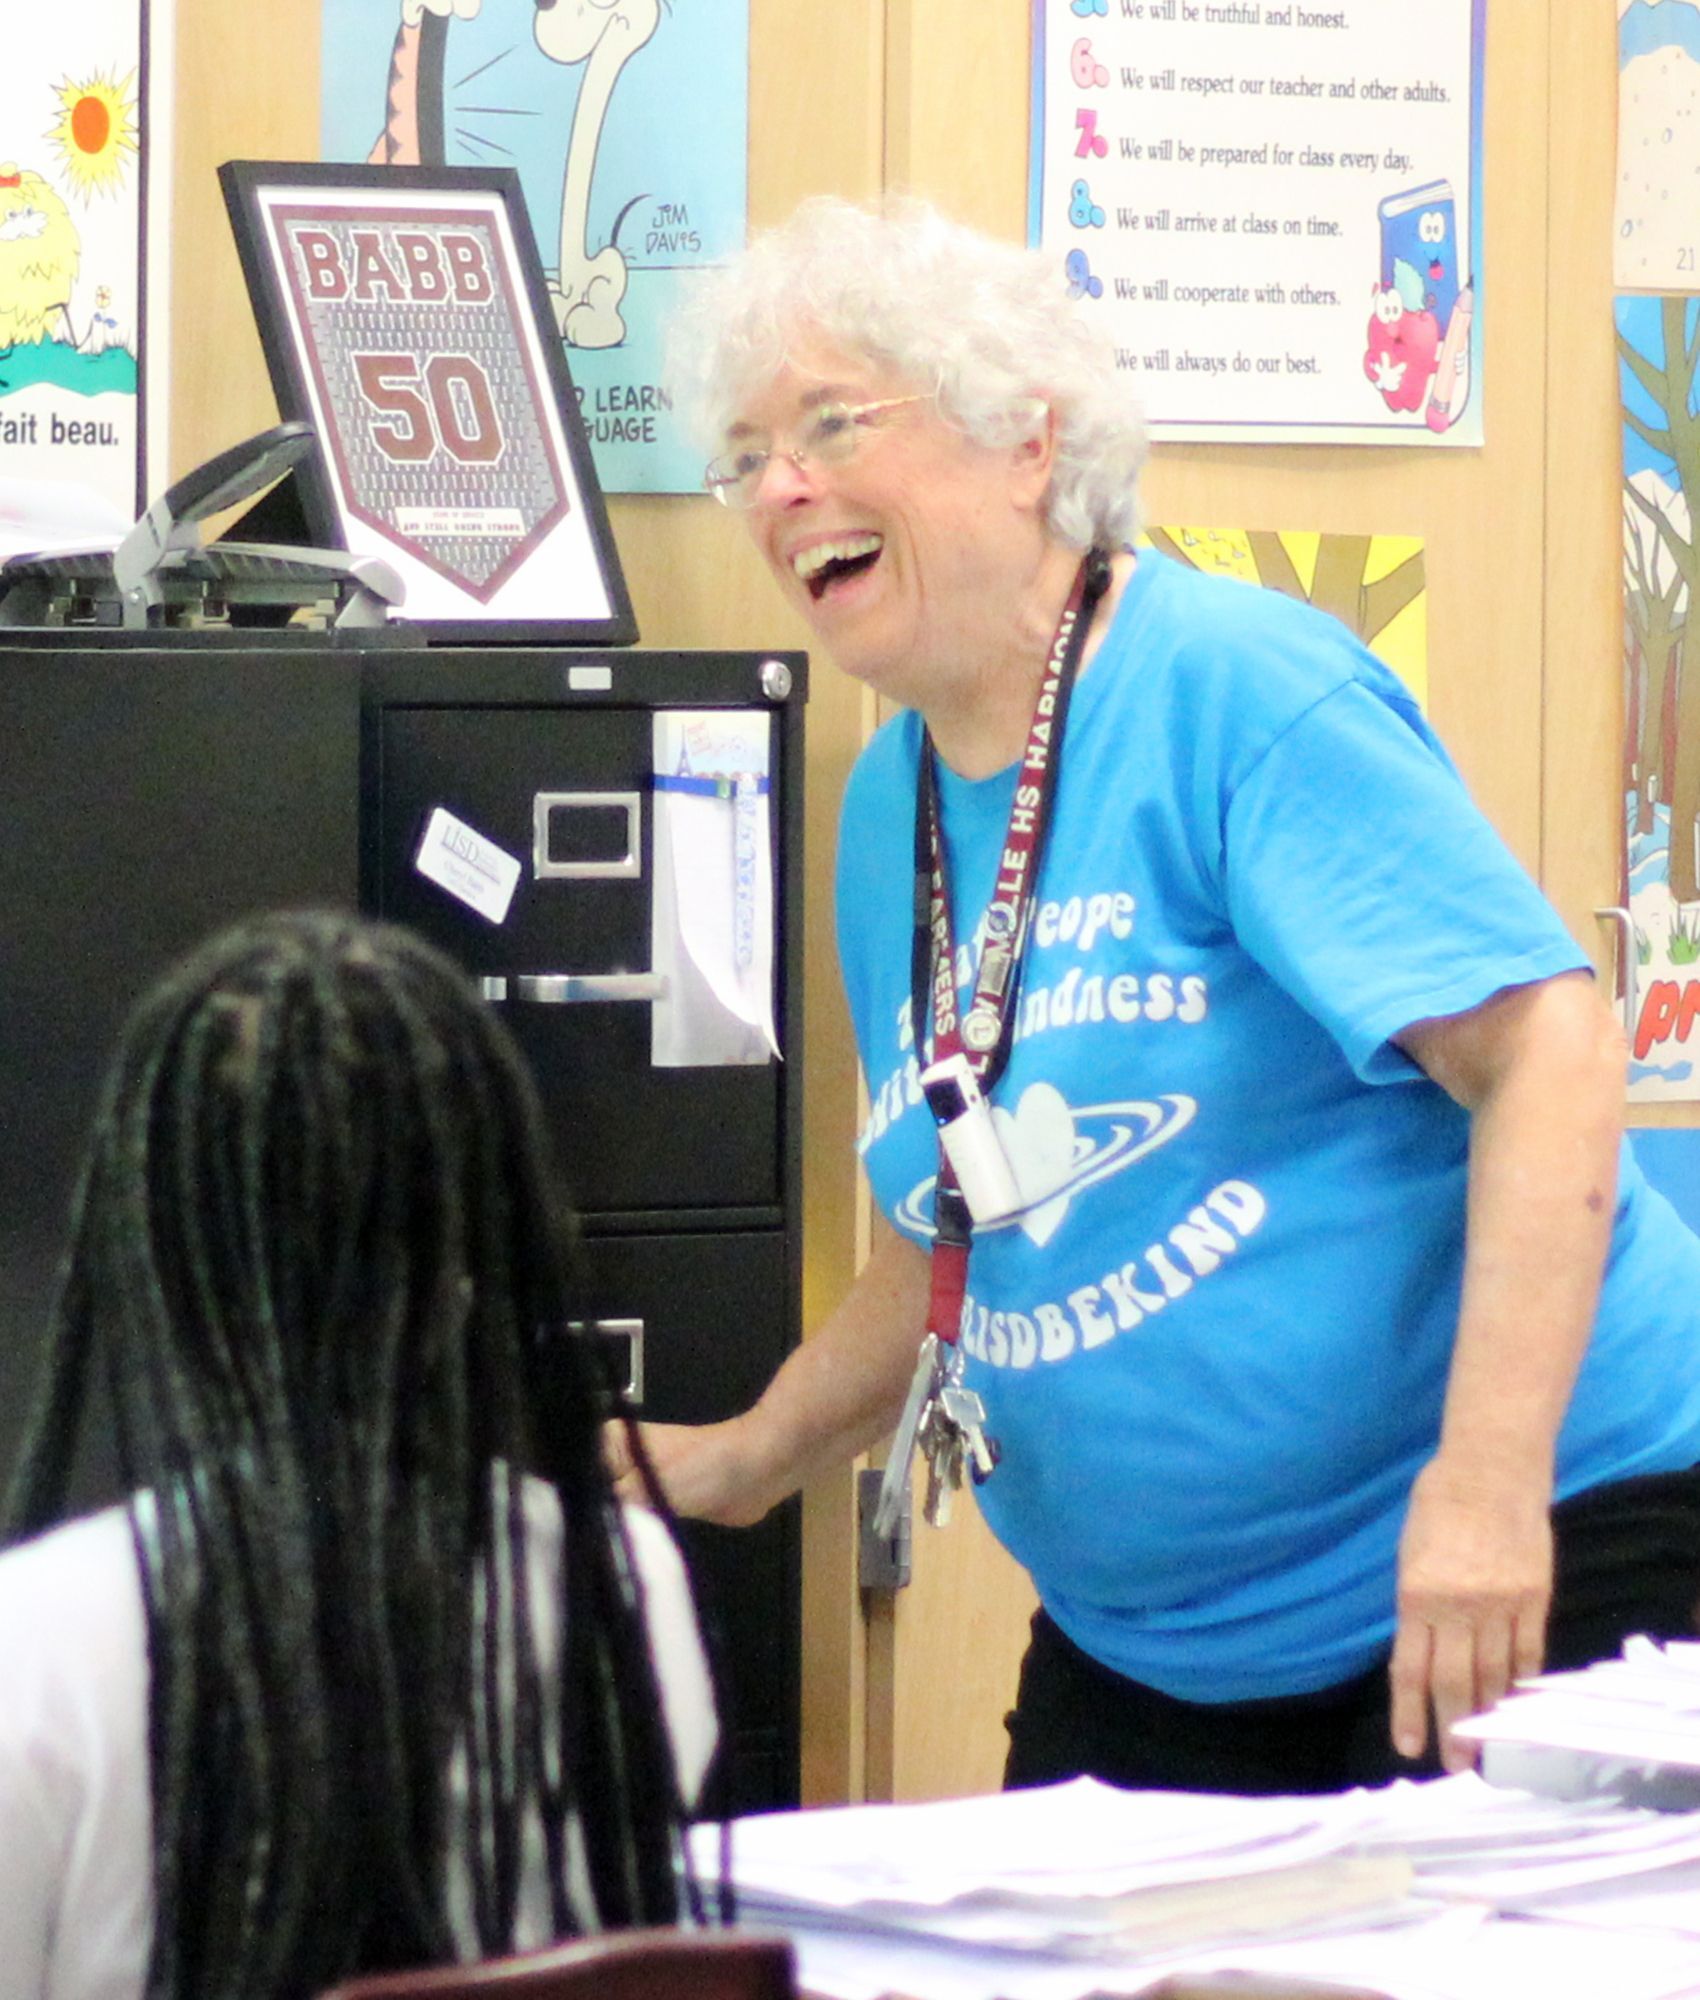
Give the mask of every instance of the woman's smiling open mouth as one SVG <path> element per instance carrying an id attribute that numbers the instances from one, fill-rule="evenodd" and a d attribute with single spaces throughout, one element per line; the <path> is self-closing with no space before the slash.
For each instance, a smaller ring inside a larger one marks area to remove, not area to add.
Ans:
<path id="1" fill-rule="evenodd" d="M 834 583 L 870 569 L 883 550 L 883 536 L 865 532 L 844 536 L 815 544 L 792 557 L 792 570 L 807 586 L 813 598 L 819 601 Z"/>

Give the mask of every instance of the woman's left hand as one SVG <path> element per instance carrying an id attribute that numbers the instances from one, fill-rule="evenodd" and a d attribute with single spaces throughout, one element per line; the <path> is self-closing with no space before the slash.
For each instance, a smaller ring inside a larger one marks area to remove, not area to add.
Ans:
<path id="1" fill-rule="evenodd" d="M 1427 1744 L 1431 1709 L 1443 1764 L 1448 1771 L 1468 1770 L 1476 1761 L 1475 1747 L 1450 1735 L 1452 1724 L 1497 1702 L 1516 1678 L 1540 1671 L 1552 1580 L 1552 1536 L 1545 1479 L 1483 1482 L 1456 1475 L 1442 1454 L 1428 1465 L 1415 1483 L 1399 1552 L 1397 1633 L 1390 1667 L 1392 1740 L 1402 1757 L 1419 1758 Z"/>
<path id="2" fill-rule="evenodd" d="M 1625 1054 L 1621 1030 L 1585 975 L 1568 974 L 1503 991 L 1463 1015 L 1414 1023 L 1394 1039 L 1471 1117 L 1463 1292 L 1437 1453 L 1415 1481 L 1399 1552 L 1397 1633 L 1391 1667 L 1393 1744 L 1404 1755 L 1421 1755 L 1433 1711 L 1446 1768 L 1467 1769 L 1475 1752 L 1449 1735 L 1451 1724 L 1497 1700 L 1513 1677 L 1540 1671 L 1552 1584 L 1551 1506 L 1555 1443 L 1592 1327 L 1615 1205 Z"/>

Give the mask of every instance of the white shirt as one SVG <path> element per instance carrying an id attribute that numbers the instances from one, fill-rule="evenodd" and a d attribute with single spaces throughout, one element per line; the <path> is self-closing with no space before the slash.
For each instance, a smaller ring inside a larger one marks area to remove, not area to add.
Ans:
<path id="1" fill-rule="evenodd" d="M 151 1810 L 147 1746 L 148 1662 L 145 1611 L 126 1509 L 114 1508 L 62 1527 L 0 1556 L 0 2000 L 140 2000 L 152 1934 Z M 710 1684 L 680 1555 L 660 1520 L 640 1509 L 627 1509 L 627 1525 L 643 1591 L 650 1640 L 684 1796 L 694 1799 L 717 1739 Z M 534 1603 L 547 1604 L 559 1553 L 560 1518 L 551 1490 L 528 1481 L 526 1508 Z M 521 1902 L 546 1908 L 546 1884 L 536 1882 Z"/>

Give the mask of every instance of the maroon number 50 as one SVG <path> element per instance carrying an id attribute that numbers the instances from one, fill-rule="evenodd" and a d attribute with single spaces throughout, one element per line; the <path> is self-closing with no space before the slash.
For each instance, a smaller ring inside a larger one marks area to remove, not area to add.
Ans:
<path id="1" fill-rule="evenodd" d="M 436 354 L 425 360 L 407 353 L 359 353 L 351 356 L 361 391 L 369 405 L 389 421 L 373 420 L 370 433 L 378 449 L 394 463 L 419 463 L 431 459 L 440 447 L 461 464 L 488 464 L 500 457 L 504 445 L 486 371 L 473 357 L 462 354 Z"/>

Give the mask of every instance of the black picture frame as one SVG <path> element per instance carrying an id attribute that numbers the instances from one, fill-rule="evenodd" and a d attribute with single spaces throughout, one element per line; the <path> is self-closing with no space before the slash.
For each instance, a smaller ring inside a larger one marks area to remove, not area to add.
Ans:
<path id="1" fill-rule="evenodd" d="M 638 630 L 515 171 L 509 168 L 401 167 L 323 162 L 227 161 L 219 175 L 281 419 L 312 422 L 321 444 L 295 471 L 308 532 L 319 545 L 378 555 L 401 573 L 408 597 L 397 613 L 437 644 L 631 645 Z"/>

